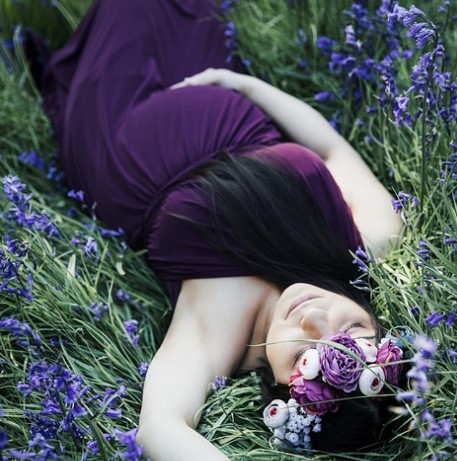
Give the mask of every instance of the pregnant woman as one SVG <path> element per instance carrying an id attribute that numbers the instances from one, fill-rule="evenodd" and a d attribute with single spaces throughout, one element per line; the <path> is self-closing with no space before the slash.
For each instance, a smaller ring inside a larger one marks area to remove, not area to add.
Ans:
<path id="1" fill-rule="evenodd" d="M 41 86 L 46 110 L 60 140 L 62 160 L 69 188 L 84 191 L 87 204 L 94 207 L 97 216 L 111 226 L 123 228 L 132 247 L 147 249 L 147 260 L 168 291 L 175 311 L 163 344 L 153 358 L 145 382 L 138 437 L 153 460 L 223 460 L 228 458 L 195 431 L 199 410 L 207 396 L 208 385 L 219 376 L 239 374 L 247 370 L 266 368 L 271 391 L 287 389 L 286 401 L 276 400 L 266 409 L 265 422 L 272 431 L 274 444 L 298 450 L 353 450 L 376 442 L 380 432 L 383 399 L 364 398 L 398 382 L 398 368 L 385 366 L 402 352 L 389 341 L 379 342 L 378 325 L 365 296 L 350 284 L 358 275 L 350 253 L 362 245 L 376 255 L 389 248 L 391 238 L 400 232 L 401 222 L 392 209 L 390 195 L 348 143 L 310 106 L 254 77 L 243 74 L 235 61 L 227 65 L 223 26 L 217 19 L 218 5 L 209 0 L 96 0 L 72 39 L 52 56 Z M 367 364 L 375 362 L 380 365 L 368 370 Z"/>

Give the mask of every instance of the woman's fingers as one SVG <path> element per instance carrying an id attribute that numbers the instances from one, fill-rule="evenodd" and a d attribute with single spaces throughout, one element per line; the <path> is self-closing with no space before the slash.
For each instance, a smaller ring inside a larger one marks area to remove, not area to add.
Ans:
<path id="1" fill-rule="evenodd" d="M 175 89 L 187 86 L 198 85 L 216 85 L 234 89 L 238 89 L 237 81 L 239 77 L 238 74 L 227 69 L 219 69 L 209 68 L 202 72 L 186 78 L 182 81 L 171 86 L 170 89 Z"/>

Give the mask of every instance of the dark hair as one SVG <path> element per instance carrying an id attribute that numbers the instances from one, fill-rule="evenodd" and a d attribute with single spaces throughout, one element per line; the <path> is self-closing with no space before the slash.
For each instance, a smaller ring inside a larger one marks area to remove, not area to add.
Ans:
<path id="1" fill-rule="evenodd" d="M 326 220 L 312 193 L 301 177 L 279 158 L 275 161 L 274 156 L 270 154 L 268 163 L 253 157 L 235 157 L 224 152 L 218 161 L 208 163 L 193 174 L 198 180 L 196 188 L 203 189 L 208 198 L 211 227 L 196 226 L 221 250 L 225 252 L 239 264 L 258 276 L 282 289 L 294 283 L 305 282 L 346 296 L 361 304 L 370 311 L 367 294 L 351 286 L 350 281 L 356 279 L 359 274 L 348 250 L 341 241 L 340 237 Z"/>
<path id="2" fill-rule="evenodd" d="M 348 250 L 327 221 L 309 188 L 300 177 L 280 161 L 265 162 L 254 157 L 236 157 L 223 153 L 218 161 L 208 163 L 193 173 L 193 177 L 197 179 L 196 187 L 204 191 L 209 201 L 209 211 L 212 224 L 209 229 L 192 222 L 220 251 L 224 251 L 239 264 L 251 270 L 253 274 L 283 289 L 294 283 L 304 282 L 338 293 L 355 301 L 369 313 L 376 328 L 377 323 L 370 305 L 368 295 L 350 284 L 359 274 Z M 328 451 L 345 451 L 358 449 L 371 444 L 378 440 L 382 418 L 381 408 L 373 399 L 362 398 L 342 401 L 340 411 L 323 416 L 322 432 L 311 435 L 313 446 L 317 449 Z M 267 367 L 264 377 L 264 396 L 270 399 L 279 398 L 289 400 L 289 387 L 282 385 L 274 386 L 271 370 Z"/>

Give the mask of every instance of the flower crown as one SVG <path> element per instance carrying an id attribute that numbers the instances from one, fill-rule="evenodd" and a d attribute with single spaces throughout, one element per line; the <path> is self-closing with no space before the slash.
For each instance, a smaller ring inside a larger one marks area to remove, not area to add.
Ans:
<path id="1" fill-rule="evenodd" d="M 402 325 L 390 330 L 377 346 L 367 339 L 363 338 L 354 339 L 346 333 L 339 333 L 322 338 L 315 348 L 307 349 L 299 359 L 296 371 L 289 379 L 291 399 L 286 403 L 278 399 L 272 401 L 264 410 L 264 423 L 273 433 L 273 445 L 285 448 L 293 448 L 299 451 L 311 451 L 311 432 L 319 432 L 321 427 L 321 416 L 329 412 L 339 411 L 338 392 L 351 393 L 358 388 L 363 395 L 370 396 L 378 395 L 386 384 L 397 386 L 402 366 L 399 362 L 407 350 L 406 341 L 412 341 L 414 336 L 412 330 Z"/>

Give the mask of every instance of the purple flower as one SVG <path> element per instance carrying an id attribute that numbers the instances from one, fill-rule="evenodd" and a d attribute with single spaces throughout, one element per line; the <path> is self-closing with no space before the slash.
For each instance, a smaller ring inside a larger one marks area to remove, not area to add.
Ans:
<path id="1" fill-rule="evenodd" d="M 376 360 L 376 364 L 381 365 L 385 373 L 386 377 L 386 382 L 390 384 L 397 385 L 398 383 L 400 373 L 402 369 L 402 364 L 391 364 L 391 362 L 396 362 L 402 359 L 403 354 L 400 348 L 394 345 L 390 339 L 386 341 L 379 347 Z"/>
<path id="2" fill-rule="evenodd" d="M 323 91 L 316 94 L 315 94 L 314 98 L 315 100 L 320 102 L 331 101 L 335 99 L 335 97 L 334 93 L 326 91 Z"/>
<path id="3" fill-rule="evenodd" d="M 432 328 L 436 327 L 442 321 L 443 321 L 446 316 L 446 314 L 437 312 L 433 312 L 433 313 L 429 315 L 426 319 L 427 324 Z"/>
<path id="4" fill-rule="evenodd" d="M 146 377 L 147 371 L 149 367 L 149 364 L 145 362 L 143 362 L 138 366 L 138 370 L 139 372 L 141 377 L 144 378 Z"/>
<path id="5" fill-rule="evenodd" d="M 139 341 L 139 335 L 136 335 L 136 334 L 138 330 L 138 321 L 132 319 L 124 322 L 123 324 L 126 331 L 126 337 L 131 340 L 134 347 L 138 347 Z"/>
<path id="6" fill-rule="evenodd" d="M 121 301 L 123 301 L 127 302 L 131 300 L 131 295 L 127 292 L 126 292 L 121 289 L 119 289 L 116 294 L 117 298 Z"/>
<path id="7" fill-rule="evenodd" d="M 144 451 L 143 447 L 136 442 L 136 436 L 138 431 L 138 427 L 127 432 L 123 432 L 118 429 L 113 430 L 113 435 L 118 438 L 119 442 L 125 447 L 123 454 L 124 461 L 139 461 L 143 460 L 143 455 Z"/>
<path id="8" fill-rule="evenodd" d="M 100 321 L 104 316 L 108 310 L 108 306 L 105 305 L 101 303 L 93 303 L 88 308 L 89 312 L 93 314 L 93 320 L 96 322 Z"/>
<path id="9" fill-rule="evenodd" d="M 427 414 L 422 416 L 423 420 L 427 421 L 428 425 L 427 429 L 422 438 L 429 440 L 430 439 L 434 439 L 443 440 L 450 444 L 454 443 L 454 439 L 452 435 L 452 423 L 450 419 L 443 419 L 436 421 L 432 414 L 428 411 Z"/>
<path id="10" fill-rule="evenodd" d="M 455 312 L 454 310 L 450 312 L 446 320 L 446 325 L 451 326 L 453 326 L 455 321 L 456 314 L 456 310 Z"/>
<path id="11" fill-rule="evenodd" d="M 316 42 L 316 46 L 321 50 L 324 55 L 330 55 L 333 49 L 333 48 L 336 44 L 336 42 L 328 37 L 324 36 L 322 36 L 318 38 Z"/>
<path id="12" fill-rule="evenodd" d="M 68 192 L 67 197 L 75 199 L 81 202 L 82 203 L 84 203 L 84 191 L 81 190 L 77 191 L 76 191 L 72 189 Z"/>
<path id="13" fill-rule="evenodd" d="M 323 378 L 329 385 L 348 393 L 355 390 L 363 368 L 359 361 L 349 355 L 345 352 L 335 347 L 319 343 L 317 346 Z M 353 340 L 351 336 L 345 333 L 338 333 L 330 337 L 324 337 L 325 340 L 339 344 L 345 347 L 364 361 L 366 358 L 360 346 Z"/>
<path id="14" fill-rule="evenodd" d="M 220 377 L 218 376 L 212 384 L 211 382 L 211 390 L 212 388 L 213 392 L 217 392 L 223 388 L 227 385 L 227 377 L 224 376 Z"/>
<path id="15" fill-rule="evenodd" d="M 414 195 L 405 193 L 406 192 L 400 191 L 398 194 L 398 199 L 392 199 L 392 204 L 394 209 L 397 213 L 401 211 L 407 203 L 410 203 L 413 208 L 419 204 L 419 200 Z"/>
<path id="16" fill-rule="evenodd" d="M 328 412 L 336 412 L 339 407 L 336 396 L 331 388 L 326 384 L 318 380 L 306 380 L 299 374 L 295 374 L 290 377 L 289 385 L 291 386 L 290 391 L 291 397 L 297 401 L 309 415 L 323 415 Z"/>
<path id="17" fill-rule="evenodd" d="M 26 152 L 26 151 L 21 153 L 21 154 L 18 158 L 19 161 L 25 164 L 29 164 L 36 167 L 41 170 L 45 168 L 45 164 L 44 160 L 39 157 L 35 151 L 30 152 Z"/>
<path id="18" fill-rule="evenodd" d="M 108 408 L 105 413 L 106 415 L 107 416 L 112 419 L 118 419 L 122 417 L 122 410 L 120 409 L 114 409 Z"/>
<path id="19" fill-rule="evenodd" d="M 93 237 L 89 236 L 87 239 L 85 246 L 84 244 L 84 249 L 87 256 L 91 256 L 92 254 L 96 256 L 98 252 L 98 248 L 97 243 Z"/>
<path id="20" fill-rule="evenodd" d="M 117 230 L 106 229 L 102 228 L 100 231 L 103 238 L 114 237 L 120 237 L 124 235 L 126 233 L 125 232 L 122 228 L 118 228 Z"/>
<path id="21" fill-rule="evenodd" d="M 0 451 L 4 449 L 8 442 L 8 435 L 6 431 L 1 429 L 0 430 Z"/>

